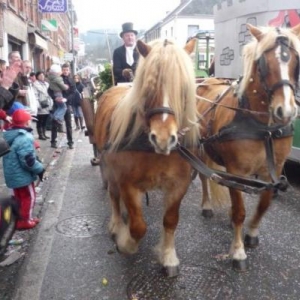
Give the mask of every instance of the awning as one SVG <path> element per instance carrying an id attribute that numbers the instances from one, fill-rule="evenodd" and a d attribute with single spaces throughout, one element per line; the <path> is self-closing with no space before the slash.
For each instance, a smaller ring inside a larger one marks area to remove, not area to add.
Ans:
<path id="1" fill-rule="evenodd" d="M 46 50 L 48 50 L 48 44 L 47 40 L 44 39 L 37 34 L 32 32 L 32 33 L 27 34 L 29 35 L 29 43 L 39 48 Z"/>

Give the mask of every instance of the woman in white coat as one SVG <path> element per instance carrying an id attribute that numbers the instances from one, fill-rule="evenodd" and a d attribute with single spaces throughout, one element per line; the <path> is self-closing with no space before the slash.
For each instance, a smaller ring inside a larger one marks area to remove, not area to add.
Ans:
<path id="1" fill-rule="evenodd" d="M 47 120 L 50 114 L 50 112 L 53 106 L 53 101 L 51 97 L 49 96 L 48 91 L 49 84 L 45 79 L 45 73 L 42 71 L 38 71 L 36 74 L 36 80 L 33 84 L 35 91 L 36 97 L 38 101 L 39 106 L 38 104 L 37 125 L 37 129 L 38 135 L 40 140 L 45 140 L 50 138 L 46 135 L 46 128 Z"/>

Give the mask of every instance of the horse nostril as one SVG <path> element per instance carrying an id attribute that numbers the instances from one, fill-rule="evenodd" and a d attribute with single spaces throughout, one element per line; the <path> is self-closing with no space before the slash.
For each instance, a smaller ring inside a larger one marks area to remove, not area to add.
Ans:
<path id="1" fill-rule="evenodd" d="M 152 144 L 156 144 L 157 140 L 156 139 L 156 135 L 153 133 L 151 133 L 150 136 L 150 142 L 151 140 Z"/>
<path id="2" fill-rule="evenodd" d="M 276 111 L 276 115 L 279 119 L 283 119 L 284 116 L 282 107 L 278 107 Z"/>

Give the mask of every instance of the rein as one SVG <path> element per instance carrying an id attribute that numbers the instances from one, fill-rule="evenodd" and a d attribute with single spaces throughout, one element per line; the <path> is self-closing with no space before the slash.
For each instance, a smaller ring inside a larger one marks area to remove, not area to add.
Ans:
<path id="1" fill-rule="evenodd" d="M 202 160 L 197 157 L 186 148 L 178 143 L 177 145 L 177 149 L 180 155 L 190 163 L 192 167 L 198 171 L 199 173 L 221 185 L 231 188 L 239 190 L 246 193 L 253 194 L 257 194 L 265 190 L 280 190 L 285 191 L 287 187 L 287 180 L 285 176 L 280 176 L 277 180 L 272 183 L 252 178 L 248 178 L 209 168 L 204 164 Z"/>

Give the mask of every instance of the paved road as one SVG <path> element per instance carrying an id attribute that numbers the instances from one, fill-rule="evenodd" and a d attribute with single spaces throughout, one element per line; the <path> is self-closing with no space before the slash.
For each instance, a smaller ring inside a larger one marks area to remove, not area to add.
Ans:
<path id="1" fill-rule="evenodd" d="M 226 257 L 230 244 L 232 232 L 226 208 L 217 210 L 213 219 L 207 220 L 202 217 L 199 207 L 199 200 L 201 193 L 198 179 L 192 183 L 181 207 L 181 216 L 176 237 L 177 252 L 181 263 L 181 275 L 174 279 L 165 278 L 161 273 L 152 250 L 158 240 L 161 223 L 161 198 L 159 192 L 150 192 L 150 206 L 144 205 L 145 216 L 148 226 L 148 232 L 141 244 L 139 252 L 131 257 L 117 253 L 106 228 L 109 220 L 109 204 L 106 192 L 102 189 L 99 168 L 91 166 L 89 161 L 92 156 L 92 148 L 85 137 L 78 135 L 74 151 L 63 151 L 57 164 L 51 167 L 48 185 L 44 187 L 45 194 L 41 211 L 43 218 L 39 227 L 31 236 L 25 259 L 18 263 L 16 284 L 11 290 L 14 294 L 6 294 L 6 299 L 23 300 L 67 300 L 71 299 L 82 300 L 119 300 L 132 299 L 145 300 L 230 299 L 299 299 L 300 291 L 300 215 L 299 190 L 293 187 L 286 193 L 275 200 L 262 223 L 259 248 L 247 250 L 250 266 L 248 272 L 241 274 L 232 271 L 230 260 Z M 248 215 L 254 208 L 256 203 L 255 198 L 247 195 L 246 202 Z"/>

